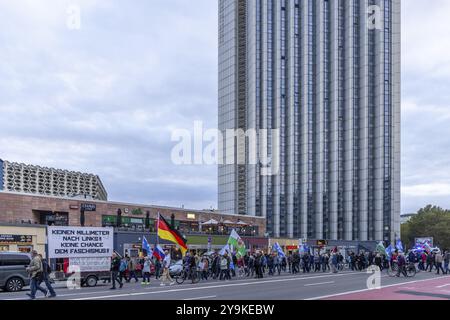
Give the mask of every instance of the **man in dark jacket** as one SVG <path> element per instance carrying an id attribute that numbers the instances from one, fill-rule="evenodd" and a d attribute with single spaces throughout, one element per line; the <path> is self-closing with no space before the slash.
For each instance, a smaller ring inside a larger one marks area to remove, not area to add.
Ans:
<path id="1" fill-rule="evenodd" d="M 42 255 L 39 254 L 39 256 L 42 262 L 42 266 L 43 270 L 42 275 L 42 282 L 44 282 L 48 290 L 47 298 L 52 298 L 56 297 L 56 294 L 50 282 L 50 277 L 51 269 L 47 261 L 48 260 L 43 259 Z"/>
<path id="2" fill-rule="evenodd" d="M 123 286 L 123 284 L 120 278 L 119 277 L 119 270 L 121 262 L 121 260 L 117 255 L 116 253 L 113 253 L 111 260 L 111 273 L 112 287 L 109 289 L 114 290 L 116 289 L 116 280 L 119 284 L 120 288 L 124 287 Z"/>
<path id="3" fill-rule="evenodd" d="M 427 264 L 427 267 L 426 265 L 425 271 L 428 271 L 429 268 L 429 272 L 432 272 L 433 267 L 434 263 L 434 257 L 433 253 L 430 252 L 427 256 L 426 260 Z"/>
<path id="4" fill-rule="evenodd" d="M 400 277 L 400 273 L 401 273 L 406 277 L 407 277 L 406 266 L 406 260 L 403 254 L 404 253 L 399 253 L 397 260 L 398 269 L 397 273 L 397 277 Z"/>

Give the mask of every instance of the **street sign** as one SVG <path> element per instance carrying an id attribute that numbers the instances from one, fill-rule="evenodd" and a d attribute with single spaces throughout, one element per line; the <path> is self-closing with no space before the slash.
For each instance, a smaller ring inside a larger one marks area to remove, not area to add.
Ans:
<path id="1" fill-rule="evenodd" d="M 96 204 L 88 204 L 85 203 L 81 204 L 81 211 L 85 211 L 92 212 L 96 211 Z"/>
<path id="2" fill-rule="evenodd" d="M 32 236 L 30 235 L 14 235 L 4 234 L 0 234 L 0 244 L 29 244 L 33 242 L 32 240 Z"/>

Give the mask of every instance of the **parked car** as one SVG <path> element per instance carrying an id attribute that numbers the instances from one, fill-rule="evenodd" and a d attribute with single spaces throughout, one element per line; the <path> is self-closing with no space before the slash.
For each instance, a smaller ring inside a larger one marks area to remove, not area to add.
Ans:
<path id="1" fill-rule="evenodd" d="M 30 282 L 29 276 L 26 270 L 30 263 L 31 259 L 30 255 L 25 253 L 0 252 L 0 289 L 11 292 L 21 291 L 25 286 L 29 286 Z"/>

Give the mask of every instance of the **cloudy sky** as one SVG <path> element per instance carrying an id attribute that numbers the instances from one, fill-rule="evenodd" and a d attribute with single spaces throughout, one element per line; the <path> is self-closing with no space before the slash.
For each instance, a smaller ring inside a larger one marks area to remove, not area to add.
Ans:
<path id="1" fill-rule="evenodd" d="M 217 127 L 217 2 L 212 0 L 136 0 L 132 2 L 124 0 L 0 0 L 0 159 L 95 173 L 102 178 L 111 200 L 179 206 L 201 209 L 217 206 L 216 168 L 212 166 L 177 166 L 172 164 L 170 157 L 172 146 L 171 133 L 174 128 L 192 129 L 194 121 L 203 121 L 205 128 Z M 448 17 L 450 13 L 450 0 L 406 0 L 403 5 L 402 212 L 413 212 L 430 202 L 450 209 L 450 42 Z M 76 30 L 76 20 L 70 20 L 73 4 L 81 9 L 81 28 Z"/>

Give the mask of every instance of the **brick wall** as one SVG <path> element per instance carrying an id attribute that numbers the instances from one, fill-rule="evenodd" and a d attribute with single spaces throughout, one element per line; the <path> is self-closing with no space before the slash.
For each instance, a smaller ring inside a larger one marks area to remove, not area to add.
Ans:
<path id="1" fill-rule="evenodd" d="M 244 222 L 258 227 L 259 236 L 263 236 L 266 229 L 266 219 L 247 216 L 225 215 L 214 212 L 151 206 L 134 205 L 130 204 L 98 201 L 85 201 L 60 198 L 29 195 L 0 192 L 0 223 L 13 223 L 31 220 L 32 223 L 39 223 L 39 215 L 32 212 L 34 211 L 67 212 L 69 217 L 69 226 L 80 226 L 80 207 L 82 203 L 91 203 L 96 204 L 96 212 L 85 212 L 85 226 L 102 226 L 102 215 L 116 215 L 119 208 L 122 210 L 122 216 L 127 217 L 145 218 L 146 211 L 150 211 L 150 218 L 156 219 L 159 211 L 169 222 L 172 214 L 174 214 L 176 220 L 185 221 L 198 221 L 199 219 L 203 222 L 214 219 L 219 221 L 221 218 L 235 222 L 239 219 Z M 132 215 L 134 209 L 141 209 L 143 215 Z M 187 218 L 187 214 L 195 214 L 197 219 L 193 220 Z M 70 209 L 72 205 L 76 209 Z M 124 212 L 127 207 L 128 213 Z"/>

